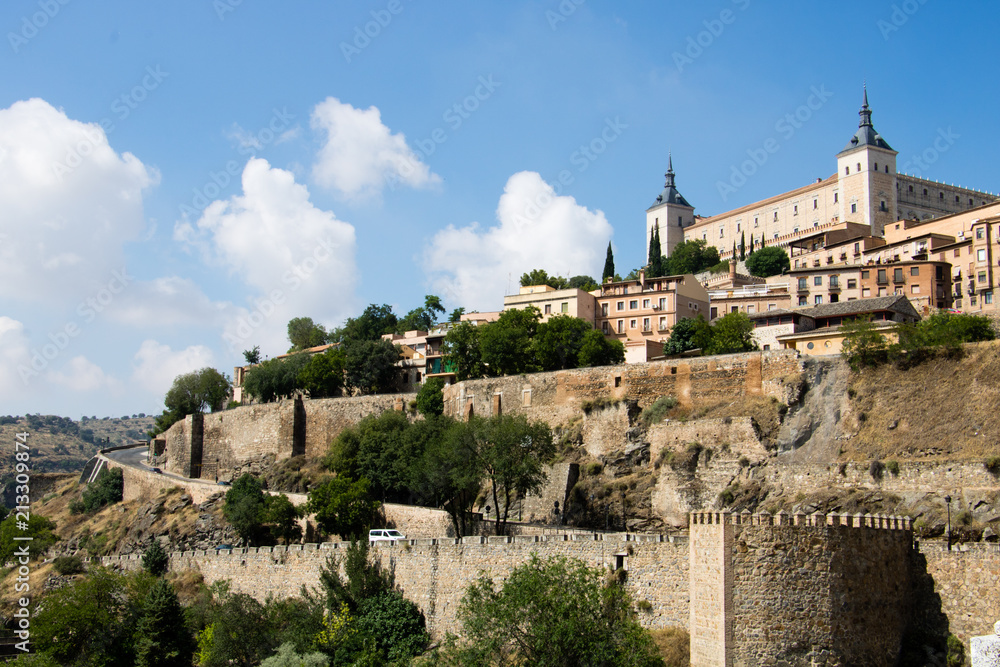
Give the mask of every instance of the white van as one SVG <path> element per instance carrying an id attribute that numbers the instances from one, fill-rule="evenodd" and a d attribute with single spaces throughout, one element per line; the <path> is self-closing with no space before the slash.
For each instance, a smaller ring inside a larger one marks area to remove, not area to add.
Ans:
<path id="1" fill-rule="evenodd" d="M 395 529 L 373 529 L 369 531 L 369 542 L 372 543 L 384 541 L 406 540 L 406 536 Z"/>

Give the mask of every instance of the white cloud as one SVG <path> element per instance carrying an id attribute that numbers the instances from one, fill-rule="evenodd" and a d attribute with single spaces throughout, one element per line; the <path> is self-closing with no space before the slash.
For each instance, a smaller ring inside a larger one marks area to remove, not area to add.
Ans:
<path id="1" fill-rule="evenodd" d="M 232 303 L 212 301 L 193 280 L 172 276 L 165 276 L 149 281 L 139 281 L 132 284 L 117 297 L 107 309 L 108 315 L 117 322 L 137 327 L 150 326 L 221 326 L 238 313 Z"/>
<path id="2" fill-rule="evenodd" d="M 47 377 L 53 384 L 65 387 L 73 391 L 81 392 L 112 388 L 117 386 L 117 382 L 112 378 L 106 375 L 102 369 L 82 356 L 78 356 L 71 359 L 63 370 L 50 372 Z"/>
<path id="3" fill-rule="evenodd" d="M 0 112 L 0 237 L 0 296 L 27 299 L 70 297 L 74 291 L 85 291 L 108 281 L 111 270 L 122 267 L 122 244 L 139 236 L 143 229 L 143 191 L 157 183 L 160 176 L 130 153 L 120 154 L 110 147 L 104 131 L 99 125 L 74 121 L 42 99 L 17 102 Z"/>
<path id="4" fill-rule="evenodd" d="M 165 395 L 176 376 L 214 365 L 214 358 L 210 349 L 202 345 L 189 346 L 183 350 L 175 351 L 169 346 L 150 339 L 143 342 L 133 358 L 133 381 L 145 390 L 160 396 Z"/>
<path id="5" fill-rule="evenodd" d="M 236 353 L 259 343 L 264 350 L 287 348 L 286 325 L 291 317 L 308 316 L 326 324 L 337 324 L 353 312 L 355 276 L 355 234 L 353 226 L 337 219 L 332 212 L 320 210 L 311 204 L 307 187 L 296 183 L 291 172 L 273 168 L 264 159 L 251 159 L 245 167 L 242 179 L 243 194 L 211 203 L 194 226 L 185 220 L 175 225 L 175 239 L 200 248 L 210 260 L 222 264 L 257 291 L 234 321 L 230 316 L 224 337 Z"/>
<path id="6" fill-rule="evenodd" d="M 584 275 L 600 277 L 607 245 L 614 231 L 601 211 L 594 212 L 578 204 L 573 197 L 557 195 L 538 173 L 524 171 L 511 176 L 500 199 L 496 213 L 499 224 L 484 230 L 477 223 L 461 228 L 450 226 L 436 234 L 424 252 L 424 268 L 435 292 L 470 309 L 490 310 L 499 309 L 508 285 L 515 286 L 522 273 L 536 268 L 561 276 Z"/>
<path id="7" fill-rule="evenodd" d="M 0 316 L 0 397 L 14 397 L 23 394 L 26 382 L 22 375 L 30 369 L 30 357 L 29 344 L 22 323 L 7 316 Z"/>
<path id="8" fill-rule="evenodd" d="M 387 183 L 390 187 L 400 184 L 415 188 L 424 188 L 441 182 L 440 177 L 434 173 L 421 161 L 421 157 L 408 146 L 402 133 L 392 134 L 390 129 L 382 123 L 379 109 L 373 106 L 365 110 L 358 109 L 331 96 L 314 108 L 310 122 L 314 129 L 326 131 L 326 142 L 320 151 L 313 167 L 313 179 L 321 186 L 339 191 L 346 198 L 359 199 L 379 194 Z"/>

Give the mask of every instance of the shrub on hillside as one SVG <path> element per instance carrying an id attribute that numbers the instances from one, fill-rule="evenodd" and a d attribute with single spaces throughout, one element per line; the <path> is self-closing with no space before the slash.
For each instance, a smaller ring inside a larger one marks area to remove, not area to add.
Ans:
<path id="1" fill-rule="evenodd" d="M 65 576 L 83 573 L 84 569 L 83 560 L 78 556 L 61 556 L 53 559 L 53 568 L 61 575 Z"/>
<path id="2" fill-rule="evenodd" d="M 640 413 L 640 421 L 645 429 L 653 425 L 662 421 L 672 409 L 676 407 L 679 403 L 675 397 L 671 396 L 662 396 Z"/>
<path id="3" fill-rule="evenodd" d="M 109 470 L 105 467 L 99 474 L 95 481 L 87 485 L 82 494 L 81 500 L 72 502 L 69 507 L 72 514 L 79 514 L 95 512 L 105 506 L 122 501 L 124 484 L 122 470 L 118 468 Z"/>
<path id="4" fill-rule="evenodd" d="M 994 456 L 987 459 L 984 463 L 985 469 L 995 477 L 1000 477 L 1000 456 Z"/>

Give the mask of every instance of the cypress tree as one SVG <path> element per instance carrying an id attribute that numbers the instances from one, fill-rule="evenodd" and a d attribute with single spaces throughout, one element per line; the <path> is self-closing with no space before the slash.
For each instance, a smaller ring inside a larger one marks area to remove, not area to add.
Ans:
<path id="1" fill-rule="evenodd" d="M 136 665 L 140 667 L 170 667 L 176 665 L 190 664 L 194 648 L 192 638 L 186 627 L 183 610 L 172 586 L 165 579 L 159 578 L 150 590 L 145 602 L 143 615 L 139 622 L 135 647 L 136 653 Z"/>
<path id="2" fill-rule="evenodd" d="M 733 245 L 731 259 L 734 260 L 737 258 L 737 246 L 735 241 L 734 239 Z"/>
<path id="3" fill-rule="evenodd" d="M 609 242 L 607 250 L 606 260 L 602 276 L 602 282 L 604 282 L 615 275 L 615 271 L 613 253 L 611 243 Z"/>
<path id="4" fill-rule="evenodd" d="M 739 248 L 740 252 L 740 261 L 745 260 L 746 257 L 745 252 L 745 230 L 741 234 L 741 239 Z"/>
<path id="5" fill-rule="evenodd" d="M 662 254 L 658 224 L 656 224 L 651 235 L 649 250 L 648 278 L 660 277 L 663 273 L 662 260 Z"/>
<path id="6" fill-rule="evenodd" d="M 752 234 L 751 237 L 748 253 L 748 256 L 752 256 L 752 255 L 754 251 L 755 240 Z"/>

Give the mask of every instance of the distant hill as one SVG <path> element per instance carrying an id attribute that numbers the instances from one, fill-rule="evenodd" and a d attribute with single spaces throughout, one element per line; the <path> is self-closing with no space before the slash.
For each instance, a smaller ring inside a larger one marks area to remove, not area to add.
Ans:
<path id="1" fill-rule="evenodd" d="M 28 443 L 31 448 L 31 468 L 33 472 L 79 472 L 99 448 L 127 444 L 146 438 L 146 434 L 153 426 L 155 417 L 142 415 L 96 418 L 85 417 L 79 421 L 53 415 L 28 415 L 24 416 L 0 416 L 0 442 L 12 443 L 16 432 L 29 432 Z M 0 481 L 6 482 L 12 471 L 15 461 L 13 456 L 0 457 Z"/>

